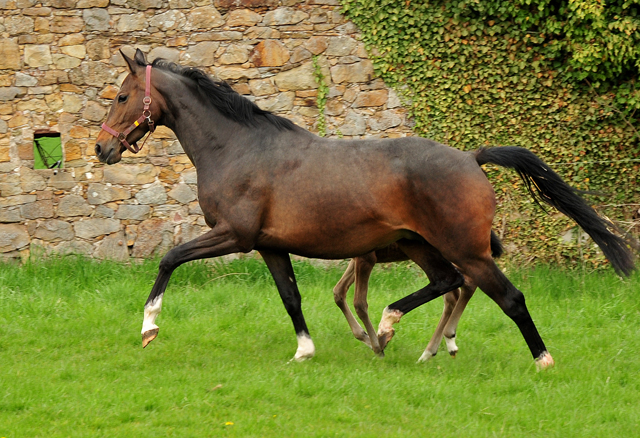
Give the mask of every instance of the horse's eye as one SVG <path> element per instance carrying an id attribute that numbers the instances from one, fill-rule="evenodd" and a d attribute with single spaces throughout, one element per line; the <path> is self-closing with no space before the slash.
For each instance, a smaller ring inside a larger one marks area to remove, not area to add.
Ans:
<path id="1" fill-rule="evenodd" d="M 119 95 L 118 97 L 118 101 L 119 103 L 123 103 L 127 101 L 128 97 L 127 95 Z"/>

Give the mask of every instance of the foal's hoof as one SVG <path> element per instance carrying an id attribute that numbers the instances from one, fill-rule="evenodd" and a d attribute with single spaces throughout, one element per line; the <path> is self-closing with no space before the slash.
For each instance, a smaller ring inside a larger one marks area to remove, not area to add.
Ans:
<path id="1" fill-rule="evenodd" d="M 536 365 L 537 371 L 540 371 L 549 368 L 554 367 L 555 363 L 551 355 L 546 351 L 545 350 L 536 360 Z"/>
<path id="2" fill-rule="evenodd" d="M 396 331 L 392 328 L 388 331 L 378 335 L 378 339 L 381 350 L 383 351 L 388 343 L 393 337 Z"/>
<path id="3" fill-rule="evenodd" d="M 142 336 L 142 345 L 144 349 L 151 341 L 152 341 L 157 337 L 159 330 L 159 328 L 154 328 L 143 333 Z"/>
<path id="4" fill-rule="evenodd" d="M 418 360 L 417 362 L 419 363 L 423 363 L 428 361 L 436 355 L 436 353 L 433 353 L 427 350 L 425 350 Z"/>

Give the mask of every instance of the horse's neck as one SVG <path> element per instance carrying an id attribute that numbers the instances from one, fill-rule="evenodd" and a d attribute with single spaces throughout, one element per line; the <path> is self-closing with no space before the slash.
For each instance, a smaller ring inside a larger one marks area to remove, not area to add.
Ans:
<path id="1" fill-rule="evenodd" d="M 202 103 L 198 97 L 179 89 L 177 94 L 174 89 L 170 96 L 165 95 L 169 108 L 173 108 L 175 113 L 168 115 L 165 125 L 174 131 L 183 149 L 197 169 L 204 159 L 210 160 L 212 155 L 224 154 L 229 134 L 229 124 L 234 123 L 227 120 L 215 110 Z"/>

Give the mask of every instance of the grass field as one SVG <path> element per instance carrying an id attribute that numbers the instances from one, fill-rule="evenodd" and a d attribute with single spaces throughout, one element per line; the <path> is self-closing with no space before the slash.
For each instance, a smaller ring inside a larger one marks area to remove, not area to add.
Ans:
<path id="1" fill-rule="evenodd" d="M 441 314 L 442 300 L 430 303 L 404 317 L 382 360 L 352 336 L 330 293 L 345 266 L 323 269 L 301 261 L 294 264 L 303 298 L 303 309 L 317 348 L 316 358 L 303 363 L 288 363 L 297 348 L 293 329 L 264 264 L 252 258 L 223 265 L 192 263 L 179 268 L 171 280 L 158 321 L 160 336 L 143 351 L 139 340 L 143 306 L 157 273 L 157 261 L 131 265 L 71 259 L 0 266 L 0 437 L 427 437 L 603 437 L 638 436 L 640 429 L 640 274 L 622 281 L 610 272 L 582 273 L 546 269 L 509 273 L 510 278 L 525 293 L 529 309 L 556 363 L 556 368 L 539 373 L 516 326 L 480 291 L 470 303 L 458 329 L 459 357 L 451 359 L 442 345 L 440 354 L 427 364 L 416 363 Z M 374 323 L 385 305 L 423 285 L 425 280 L 410 264 L 377 267 L 372 277 L 370 301 Z"/>

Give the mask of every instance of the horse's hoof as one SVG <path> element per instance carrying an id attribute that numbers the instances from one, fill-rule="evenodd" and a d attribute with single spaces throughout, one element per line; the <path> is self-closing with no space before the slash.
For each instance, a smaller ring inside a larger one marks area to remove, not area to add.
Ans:
<path id="1" fill-rule="evenodd" d="M 554 367 L 555 363 L 551 355 L 546 351 L 545 350 L 536 360 L 536 365 L 537 371 L 540 371 L 549 368 Z"/>
<path id="2" fill-rule="evenodd" d="M 157 337 L 159 330 L 159 328 L 154 328 L 143 333 L 142 336 L 142 345 L 144 349 L 151 341 L 152 341 Z"/>

